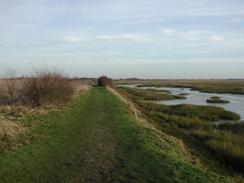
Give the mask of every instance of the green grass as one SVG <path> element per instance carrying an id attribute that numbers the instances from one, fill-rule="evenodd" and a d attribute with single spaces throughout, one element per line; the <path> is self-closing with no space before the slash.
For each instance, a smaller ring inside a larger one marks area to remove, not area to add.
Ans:
<path id="1" fill-rule="evenodd" d="M 243 172 L 244 170 L 243 166 L 244 162 L 244 143 L 242 139 L 244 138 L 244 134 L 233 133 L 228 130 L 213 130 L 215 129 L 210 130 L 206 130 L 200 129 L 202 130 L 197 130 L 193 132 L 193 135 L 204 143 L 208 149 L 212 151 L 217 157 L 228 164 L 233 166 L 236 169 Z"/>
<path id="2" fill-rule="evenodd" d="M 140 107 L 141 107 L 151 112 L 156 112 L 171 115 L 179 116 L 183 117 L 187 117 L 191 119 L 198 119 L 207 121 L 214 122 L 221 120 L 238 120 L 241 118 L 238 114 L 231 112 L 219 107 L 209 106 L 200 106 L 187 104 L 183 104 L 170 106 L 154 103 L 143 102 L 141 101 L 137 102 Z"/>
<path id="3" fill-rule="evenodd" d="M 122 88 L 118 90 L 124 95 L 130 98 L 136 105 L 139 110 L 142 111 L 143 116 L 148 119 L 151 123 L 156 124 L 160 130 L 168 134 L 176 137 L 182 140 L 186 144 L 193 155 L 200 159 L 201 162 L 210 170 L 217 172 L 224 172 L 232 176 L 235 176 L 243 173 L 243 156 L 244 152 L 243 135 L 243 125 L 237 124 L 225 124 L 219 125 L 218 128 L 214 128 L 213 122 L 225 120 L 240 120 L 240 115 L 227 111 L 222 108 L 207 106 L 183 105 L 170 106 L 154 103 L 144 102 L 143 97 L 134 99 L 131 95 L 126 93 L 127 91 Z"/>
<path id="4" fill-rule="evenodd" d="M 0 155 L 0 181 L 6 183 L 52 182 L 50 183 L 61 182 L 135 182 L 142 183 L 150 182 L 155 183 L 159 182 L 176 183 L 201 182 L 205 183 L 218 182 L 227 182 L 226 178 L 210 172 L 206 172 L 197 166 L 190 163 L 176 143 L 170 141 L 164 137 L 159 137 L 153 131 L 138 126 L 134 119 L 128 115 L 124 105 L 104 88 L 94 88 L 86 94 L 79 97 L 74 104 L 70 106 L 67 110 L 59 112 L 53 112 L 45 116 L 35 115 L 27 118 L 28 123 L 35 124 L 31 132 L 35 137 L 30 145 L 26 145 L 13 151 L 7 151 Z"/>
<path id="5" fill-rule="evenodd" d="M 244 123 L 240 122 L 241 123 L 224 123 L 217 126 L 218 129 L 221 130 L 229 131 L 237 134 L 244 134 Z"/>

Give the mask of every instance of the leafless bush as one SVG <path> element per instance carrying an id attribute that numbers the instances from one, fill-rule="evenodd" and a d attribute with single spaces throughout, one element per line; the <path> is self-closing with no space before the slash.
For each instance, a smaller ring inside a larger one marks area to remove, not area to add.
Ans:
<path id="1" fill-rule="evenodd" d="M 70 100 L 72 97 L 74 90 L 73 86 L 68 78 L 64 77 L 63 73 L 60 72 L 56 70 L 51 71 L 49 70 L 43 69 L 45 70 L 41 70 L 35 71 L 33 75 L 25 81 L 23 88 L 23 93 L 29 103 L 30 103 L 34 106 L 37 106 L 49 104 L 55 104 L 64 103 Z"/>
<path id="2" fill-rule="evenodd" d="M 15 94 L 16 86 L 16 71 L 15 71 L 11 69 L 7 70 L 9 71 L 6 71 L 5 75 L 6 79 L 6 85 L 8 94 L 10 98 L 13 98 Z"/>
<path id="3" fill-rule="evenodd" d="M 100 76 L 102 77 L 98 78 L 98 86 L 108 86 L 112 87 L 113 85 L 111 79 L 105 76 Z"/>
<path id="4" fill-rule="evenodd" d="M 0 79 L 0 99 L 3 98 L 5 98 L 6 94 L 5 89 L 5 84 L 6 86 L 5 81 L 5 80 Z"/>

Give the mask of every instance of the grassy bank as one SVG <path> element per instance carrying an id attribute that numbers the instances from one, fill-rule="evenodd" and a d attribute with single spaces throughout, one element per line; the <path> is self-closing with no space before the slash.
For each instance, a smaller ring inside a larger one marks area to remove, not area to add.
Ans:
<path id="1" fill-rule="evenodd" d="M 134 119 L 128 115 L 127 111 L 118 99 L 107 91 L 105 88 L 94 88 L 86 94 L 81 96 L 69 107 L 65 110 L 60 112 L 52 112 L 47 115 L 34 115 L 30 116 L 26 119 L 26 123 L 36 124 L 30 133 L 34 136 L 30 144 L 19 148 L 13 151 L 4 152 L 0 156 L 0 180 L 5 183 L 12 182 L 74 182 L 136 182 L 140 183 L 147 182 L 165 182 L 170 183 L 181 182 L 228 182 L 226 178 L 202 169 L 191 163 L 178 143 L 166 136 L 159 137 L 152 130 L 138 126 Z"/>
<path id="2" fill-rule="evenodd" d="M 183 140 L 190 150 L 193 155 L 200 159 L 200 162 L 209 169 L 218 172 L 226 172 L 235 177 L 236 176 L 243 173 L 243 156 L 244 152 L 243 137 L 242 133 L 237 133 L 233 130 L 237 130 L 233 125 L 231 129 L 220 124 L 219 128 L 215 128 L 212 122 L 224 120 L 238 120 L 240 117 L 236 114 L 217 107 L 187 105 L 167 106 L 160 104 L 145 102 L 143 97 L 134 99 L 131 95 L 126 92 L 128 91 L 120 87 L 119 91 L 124 95 L 128 97 L 135 102 L 139 110 L 143 112 L 145 118 L 155 124 L 164 132 Z M 232 130 L 226 130 L 227 128 Z"/>

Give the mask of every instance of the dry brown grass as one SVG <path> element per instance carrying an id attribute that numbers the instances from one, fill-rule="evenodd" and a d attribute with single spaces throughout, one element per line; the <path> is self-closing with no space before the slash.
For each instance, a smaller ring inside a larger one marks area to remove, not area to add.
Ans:
<path id="1" fill-rule="evenodd" d="M 8 79 L 0 79 L 0 98 L 7 98 L 12 97 L 9 95 L 8 88 Z M 17 78 L 15 82 L 14 88 L 15 92 L 14 90 L 14 96 L 20 96 L 23 89 L 23 85 L 26 79 L 27 78 Z"/>
<path id="2" fill-rule="evenodd" d="M 15 123 L 11 121 L 8 121 L 4 119 L 0 119 L 0 140 L 1 140 L 5 138 L 12 138 L 20 131 L 20 127 Z"/>
<path id="3" fill-rule="evenodd" d="M 5 150 L 10 148 L 17 144 L 15 141 L 18 141 L 18 135 L 23 134 L 23 133 L 25 130 L 25 128 L 20 126 L 17 122 L 15 122 L 8 120 L 1 116 L 0 117 L 0 152 L 4 152 Z"/>
<path id="4" fill-rule="evenodd" d="M 82 81 L 77 79 L 73 80 L 71 80 L 71 84 L 74 89 L 74 97 L 75 97 L 81 93 L 89 91 L 91 87 L 92 83 L 87 80 Z"/>

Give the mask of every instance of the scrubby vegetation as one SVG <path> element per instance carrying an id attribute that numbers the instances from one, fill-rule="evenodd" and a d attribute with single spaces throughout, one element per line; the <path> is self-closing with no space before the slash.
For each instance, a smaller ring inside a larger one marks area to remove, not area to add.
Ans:
<path id="1" fill-rule="evenodd" d="M 138 90 L 134 90 L 137 92 L 128 92 L 128 89 L 118 88 L 119 92 L 128 97 L 135 103 L 138 108 L 148 120 L 157 125 L 159 129 L 184 141 L 184 142 L 195 156 L 200 159 L 201 163 L 209 169 L 229 173 L 233 176 L 244 173 L 243 167 L 244 163 L 243 159 L 244 151 L 243 131 L 241 130 L 237 132 L 237 127 L 243 128 L 243 126 L 239 124 L 222 124 L 218 126 L 214 125 L 214 122 L 224 120 L 239 120 L 240 116 L 232 112 L 227 111 L 221 108 L 208 106 L 183 105 L 169 106 L 161 105 L 163 104 L 149 103 L 144 101 L 143 90 L 141 95 L 137 94 Z M 239 177 L 242 181 L 244 180 Z"/>
<path id="2" fill-rule="evenodd" d="M 6 78 L 0 79 L 0 152 L 4 152 L 4 151 L 18 147 L 29 142 L 28 138 L 24 138 L 28 132 L 35 124 L 27 124 L 22 122 L 25 117 L 29 115 L 42 114 L 46 114 L 51 111 L 59 110 L 66 106 L 66 104 L 71 102 L 75 96 L 80 95 L 81 92 L 89 90 L 91 84 L 96 82 L 91 79 L 84 79 L 72 78 L 65 77 L 63 73 L 56 70 L 41 69 L 35 72 L 29 77 L 22 77 L 16 78 L 12 75 Z"/>
<path id="3" fill-rule="evenodd" d="M 39 71 L 36 71 L 32 76 L 32 77 L 26 79 L 26 80 L 23 87 L 23 94 L 26 98 L 28 103 L 29 101 L 33 106 L 37 106 L 49 104 L 53 104 L 64 103 L 68 101 L 72 98 L 74 91 L 74 89 L 69 79 L 65 77 L 64 76 L 61 72 L 55 71 L 50 71 L 43 70 Z"/>
<path id="4" fill-rule="evenodd" d="M 63 73 L 55 69 L 38 69 L 33 72 L 30 77 L 20 77 L 16 78 L 12 77 L 0 79 L 0 105 L 12 104 L 17 105 L 15 104 L 26 105 L 38 106 L 49 105 L 56 105 L 63 104 L 69 102 L 72 98 L 74 94 L 77 94 L 77 92 L 86 88 L 96 82 L 91 79 L 84 79 L 70 78 L 66 77 Z"/>
<path id="5" fill-rule="evenodd" d="M 241 117 L 237 114 L 229 111 L 224 110 L 223 108 L 208 106 L 199 106 L 187 104 L 176 105 L 170 106 L 159 104 L 140 102 L 139 101 L 139 106 L 143 106 L 142 107 L 152 111 L 153 112 L 158 112 L 171 115 L 184 116 L 190 118 L 197 118 L 202 120 L 216 122 L 214 121 L 225 120 L 239 120 L 240 118 Z"/>
<path id="6" fill-rule="evenodd" d="M 219 130 L 223 130 L 232 132 L 238 134 L 244 134 L 244 123 L 242 122 L 238 123 L 224 123 L 217 125 L 217 127 Z"/>
<path id="7" fill-rule="evenodd" d="M 205 129 L 199 129 L 192 132 L 193 136 L 197 138 L 205 144 L 208 149 L 214 153 L 215 153 L 216 157 L 217 157 L 226 163 L 226 164 L 231 165 L 242 172 L 244 172 L 244 143 L 243 141 L 244 137 L 243 124 L 241 129 L 237 131 L 236 128 L 240 126 L 239 124 L 235 127 L 235 124 L 228 124 L 228 125 L 224 127 L 217 128 L 217 130 L 215 129 L 203 130 Z M 231 128 L 226 128 L 227 126 L 230 127 Z M 236 133 L 236 132 L 240 132 L 241 133 Z"/>
<path id="8" fill-rule="evenodd" d="M 105 76 L 102 76 L 98 78 L 98 86 L 108 86 L 112 87 L 113 83 L 112 85 L 112 80 L 109 78 Z"/>
<path id="9" fill-rule="evenodd" d="M 221 103 L 225 104 L 226 103 L 230 103 L 230 101 L 221 99 L 220 97 L 214 96 L 209 99 L 207 99 L 207 102 L 210 103 Z"/>

